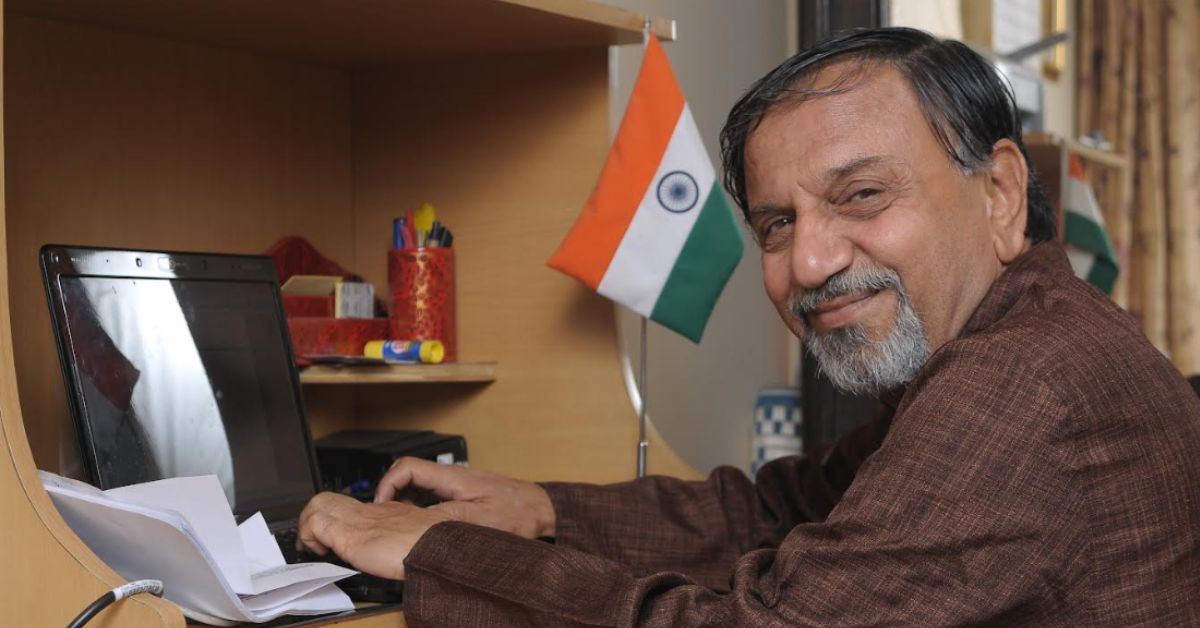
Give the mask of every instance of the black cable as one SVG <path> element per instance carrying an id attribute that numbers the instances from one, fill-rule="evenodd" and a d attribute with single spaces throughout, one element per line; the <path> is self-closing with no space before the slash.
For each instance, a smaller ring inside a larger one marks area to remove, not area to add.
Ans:
<path id="1" fill-rule="evenodd" d="M 68 626 L 68 628 L 80 628 L 86 624 L 102 610 L 114 602 L 115 602 L 115 594 L 111 591 L 109 591 L 93 602 L 78 615 Z"/>
<path id="2" fill-rule="evenodd" d="M 161 597 L 163 590 L 163 583 L 158 580 L 139 580 L 125 584 L 107 592 L 94 601 L 77 616 L 72 622 L 68 624 L 67 628 L 79 628 L 85 625 L 104 609 L 115 602 L 130 596 L 145 592 Z"/>

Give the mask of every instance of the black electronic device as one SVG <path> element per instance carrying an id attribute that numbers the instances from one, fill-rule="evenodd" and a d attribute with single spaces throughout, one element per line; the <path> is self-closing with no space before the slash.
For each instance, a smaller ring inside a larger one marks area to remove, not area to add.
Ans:
<path id="1" fill-rule="evenodd" d="M 409 456 L 444 464 L 467 464 L 467 445 L 463 436 L 442 434 L 430 431 L 398 430 L 346 430 L 323 437 L 315 442 L 316 454 L 321 471 L 324 490 L 344 492 L 367 502 L 371 499 L 378 481 L 398 457 Z"/>
<path id="2" fill-rule="evenodd" d="M 279 539 L 294 533 L 300 511 L 320 487 L 320 475 L 313 449 L 274 265 L 270 257 L 157 251 L 143 251 L 48 245 L 40 251 L 41 268 L 72 415 L 88 480 L 101 489 L 171 477 L 216 474 L 239 522 L 259 511 Z M 352 583 L 340 583 L 348 592 L 373 600 L 398 599 L 401 582 L 357 576 Z M 283 540 L 284 555 L 295 555 Z"/>

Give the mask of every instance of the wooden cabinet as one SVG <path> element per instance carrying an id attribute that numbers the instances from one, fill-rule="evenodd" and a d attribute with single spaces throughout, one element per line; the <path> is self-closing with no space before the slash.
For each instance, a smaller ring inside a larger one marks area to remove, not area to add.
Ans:
<path id="1" fill-rule="evenodd" d="M 0 471 L 0 508 L 5 509 L 2 548 L 10 558 L 0 595 L 0 612 L 24 625 L 65 624 L 75 612 L 119 580 L 64 527 L 38 485 L 34 466 L 57 470 L 60 433 L 68 414 L 36 262 L 36 250 L 45 242 L 225 252 L 263 252 L 276 238 L 296 233 L 382 287 L 391 218 L 428 200 L 456 233 L 460 359 L 498 364 L 494 382 L 305 387 L 315 436 L 349 427 L 424 428 L 467 435 L 474 465 L 525 478 L 615 482 L 633 476 L 637 420 L 624 390 L 612 304 L 544 266 L 591 190 L 607 151 L 609 132 L 607 45 L 641 42 L 643 15 L 579 0 L 171 0 L 4 0 L 4 124 L 6 271 L 0 290 L 0 415 L 8 458 Z M 179 624 L 178 614 L 170 604 L 136 601 L 118 609 L 120 626 Z M 695 475 L 655 436 L 651 472 Z M 674 22 L 657 18 L 651 22 L 657 36 L 672 38 Z"/>

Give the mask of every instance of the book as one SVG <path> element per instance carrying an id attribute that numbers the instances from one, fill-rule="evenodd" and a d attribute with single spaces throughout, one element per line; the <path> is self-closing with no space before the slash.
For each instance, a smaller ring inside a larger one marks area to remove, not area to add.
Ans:
<path id="1" fill-rule="evenodd" d="M 265 622 L 284 614 L 311 615 L 353 610 L 352 601 L 333 583 L 358 572 L 324 562 L 288 564 L 260 513 L 237 525 L 216 475 L 173 478 L 102 491 L 88 484 L 39 470 L 44 487 L 66 522 L 93 552 L 127 580 L 156 579 L 164 582 L 164 597 L 178 605 L 189 619 L 223 626 L 238 622 Z"/>

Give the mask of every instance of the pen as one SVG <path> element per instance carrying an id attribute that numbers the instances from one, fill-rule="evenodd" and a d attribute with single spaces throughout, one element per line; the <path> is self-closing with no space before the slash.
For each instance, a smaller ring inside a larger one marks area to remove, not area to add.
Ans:
<path id="1" fill-rule="evenodd" d="M 405 226 L 406 244 L 407 248 L 415 248 L 418 246 L 413 217 L 413 211 L 410 209 L 406 211 Z"/>
<path id="2" fill-rule="evenodd" d="M 393 249 L 401 249 L 406 248 L 405 236 L 406 226 L 406 222 L 404 218 L 399 217 L 394 219 L 393 224 Z"/>

